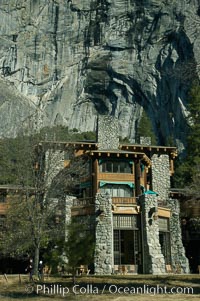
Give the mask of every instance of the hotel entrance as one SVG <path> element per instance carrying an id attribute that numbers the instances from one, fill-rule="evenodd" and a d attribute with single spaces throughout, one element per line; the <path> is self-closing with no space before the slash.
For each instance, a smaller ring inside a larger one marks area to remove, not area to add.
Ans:
<path id="1" fill-rule="evenodd" d="M 138 215 L 113 215 L 113 229 L 114 233 L 113 237 L 114 261 L 115 273 L 121 273 L 125 274 L 132 273 L 136 273 L 140 272 L 142 260 L 141 256 L 141 245 L 140 232 L 138 228 Z"/>

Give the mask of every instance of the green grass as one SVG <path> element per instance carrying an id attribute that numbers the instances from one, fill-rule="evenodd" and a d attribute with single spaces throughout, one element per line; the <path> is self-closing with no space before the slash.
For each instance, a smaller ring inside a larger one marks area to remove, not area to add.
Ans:
<path id="1" fill-rule="evenodd" d="M 19 276 L 15 275 L 7 275 L 8 281 L 2 276 L 0 276 L 0 299 L 5 301 L 24 300 L 30 299 L 34 301 L 67 300 L 71 301 L 75 300 L 80 301 L 84 300 L 87 301 L 100 300 L 104 301 L 109 300 L 124 301 L 134 300 L 145 301 L 154 300 L 154 298 L 159 301 L 168 300 L 184 301 L 188 300 L 192 300 L 196 301 L 200 299 L 200 275 L 171 275 L 155 276 L 151 275 L 115 276 L 97 276 L 77 277 L 76 282 L 76 288 L 72 283 L 71 277 L 51 277 L 42 283 L 37 282 L 33 283 L 29 283 L 27 275 L 21 275 L 21 282 L 19 282 Z M 171 288 L 182 290 L 182 294 L 171 294 Z M 167 293 L 160 291 L 165 289 L 166 286 Z M 141 294 L 141 289 L 145 290 L 147 291 Z M 190 288 L 189 295 L 187 288 Z M 156 294 L 157 290 L 161 294 Z M 75 291 L 78 294 L 74 294 Z"/>

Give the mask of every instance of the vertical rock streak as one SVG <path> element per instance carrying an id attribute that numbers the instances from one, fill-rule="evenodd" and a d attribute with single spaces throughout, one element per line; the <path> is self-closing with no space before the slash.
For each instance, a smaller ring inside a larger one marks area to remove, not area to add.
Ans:
<path id="1" fill-rule="evenodd" d="M 0 32 L 0 54 L 1 90 L 5 84 L 14 96 L 9 99 L 7 91 L 0 92 L 0 116 L 5 114 L 4 101 L 14 102 L 11 112 L 12 117 L 1 129 L 1 135 L 14 135 L 20 129 L 20 124 L 37 110 L 38 105 L 42 111 L 43 116 L 41 124 L 45 126 L 50 125 L 61 124 L 84 131 L 93 130 L 97 115 L 104 113 L 117 117 L 120 122 L 121 137 L 127 136 L 134 142 L 136 126 L 140 119 L 143 107 L 151 119 L 160 143 L 164 142 L 170 137 L 174 137 L 179 144 L 184 143 L 186 121 L 183 109 L 187 101 L 187 93 L 192 79 L 198 76 L 197 62 L 200 56 L 199 45 L 199 8 L 196 1 L 166 1 L 150 0 L 146 1 L 128 0 L 81 0 L 62 1 L 58 0 L 37 0 L 19 1 L 1 1 L 0 8 L 1 27 Z M 14 118 L 16 121 L 14 133 L 12 123 Z"/>

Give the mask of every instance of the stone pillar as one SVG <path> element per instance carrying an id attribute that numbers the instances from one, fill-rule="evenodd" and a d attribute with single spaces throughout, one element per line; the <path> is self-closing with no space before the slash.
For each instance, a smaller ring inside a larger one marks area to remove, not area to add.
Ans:
<path id="1" fill-rule="evenodd" d="M 143 249 L 143 273 L 152 274 L 161 274 L 165 273 L 165 262 L 164 257 L 161 251 L 161 247 L 159 241 L 159 233 L 158 218 L 158 214 L 157 197 L 154 195 L 141 195 L 139 201 L 141 208 L 141 225 Z"/>
<path id="2" fill-rule="evenodd" d="M 143 145 L 149 145 L 150 147 L 151 143 L 151 137 L 148 137 L 140 136 L 140 144 Z"/>
<path id="3" fill-rule="evenodd" d="M 98 144 L 98 148 L 103 150 L 104 149 L 118 149 L 119 147 L 119 123 L 118 119 L 112 116 L 103 115 L 98 117 L 98 126 L 97 130 Z"/>
<path id="4" fill-rule="evenodd" d="M 180 220 L 180 208 L 179 201 L 175 199 L 168 199 L 168 204 L 171 210 L 170 226 L 171 242 L 171 248 L 172 266 L 173 270 L 176 270 L 178 266 L 181 267 L 181 273 L 188 273 L 190 272 L 189 267 L 189 263 L 187 258 L 185 254 L 185 250 L 182 241 L 181 229 Z"/>
<path id="5" fill-rule="evenodd" d="M 96 225 L 95 234 L 96 241 L 95 248 L 94 262 L 95 274 L 99 275 L 110 274 L 112 273 L 113 253 L 113 233 L 112 210 L 112 200 L 108 194 L 101 194 L 99 193 L 96 195 L 95 204 Z"/>
<path id="6" fill-rule="evenodd" d="M 168 199 L 170 186 L 170 171 L 169 156 L 166 154 L 160 154 L 162 155 L 157 154 L 153 154 L 151 158 L 152 164 L 152 187 L 153 191 L 157 192 L 159 196 L 159 200 L 164 200 Z"/>

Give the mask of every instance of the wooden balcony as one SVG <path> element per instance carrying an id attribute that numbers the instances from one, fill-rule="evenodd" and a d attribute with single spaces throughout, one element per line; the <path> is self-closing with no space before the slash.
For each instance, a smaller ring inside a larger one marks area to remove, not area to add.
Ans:
<path id="1" fill-rule="evenodd" d="M 85 206 L 85 207 L 89 206 L 94 205 L 94 198 L 92 197 L 86 197 L 88 198 L 78 199 L 74 199 L 73 202 L 73 206 L 76 207 L 81 207 Z"/>
<path id="2" fill-rule="evenodd" d="M 135 182 L 134 175 L 135 174 L 123 173 L 99 173 L 98 176 L 98 180 L 110 181 L 131 182 Z"/>
<path id="3" fill-rule="evenodd" d="M 71 212 L 72 216 L 79 216 L 90 215 L 94 214 L 95 207 L 94 204 L 94 198 L 92 197 L 86 197 L 88 198 L 74 199 L 73 202 L 73 207 L 71 208 Z"/>
<path id="4" fill-rule="evenodd" d="M 117 204 L 136 204 L 136 198 L 134 197 L 112 197 L 112 203 L 116 205 Z"/>

